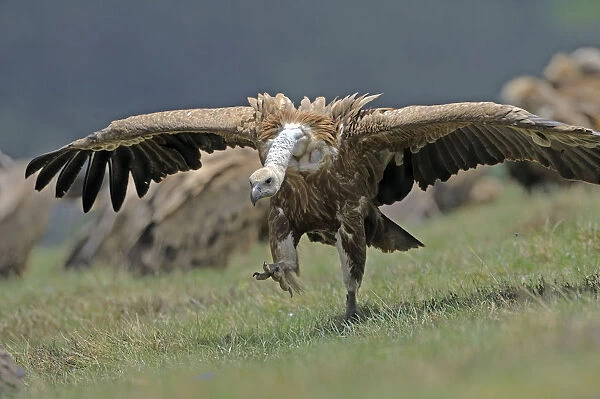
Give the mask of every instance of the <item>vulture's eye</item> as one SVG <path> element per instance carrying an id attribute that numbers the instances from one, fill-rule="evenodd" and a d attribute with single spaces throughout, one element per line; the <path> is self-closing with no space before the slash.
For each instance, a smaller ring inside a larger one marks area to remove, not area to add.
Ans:
<path id="1" fill-rule="evenodd" d="M 270 177 L 265 180 L 265 184 L 269 185 L 270 184 L 272 183 L 272 178 Z"/>

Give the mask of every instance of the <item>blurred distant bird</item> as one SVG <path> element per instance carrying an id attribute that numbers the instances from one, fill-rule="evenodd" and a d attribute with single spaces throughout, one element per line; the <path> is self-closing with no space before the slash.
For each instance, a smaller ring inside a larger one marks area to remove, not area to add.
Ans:
<path id="1" fill-rule="evenodd" d="M 600 130 L 600 49 L 587 47 L 579 49 L 570 54 L 559 53 L 553 57 L 544 71 L 545 79 L 528 76 L 518 77 L 506 83 L 503 88 L 501 94 L 503 101 L 523 108 L 538 115 L 570 124 L 588 127 L 596 130 Z M 549 182 L 563 184 L 568 182 L 560 177 L 558 173 L 533 163 L 523 162 L 508 162 L 507 166 L 510 175 L 518 181 L 529 191 L 535 187 Z"/>
<path id="2" fill-rule="evenodd" d="M 480 167 L 479 168 L 466 171 L 455 176 L 446 182 L 436 183 L 432 189 L 432 195 L 435 202 L 442 213 L 448 213 L 464 205 L 489 203 L 495 201 L 502 191 L 502 184 L 497 178 L 490 176 L 488 168 Z"/>
<path id="3" fill-rule="evenodd" d="M 569 54 L 559 53 L 553 56 L 543 73 L 545 78 L 555 86 L 560 86 L 574 82 L 579 81 L 588 77 L 600 75 L 600 49 L 593 47 L 582 47 Z"/>
<path id="4" fill-rule="evenodd" d="M 169 176 L 162 184 L 151 187 L 143 202 L 127 201 L 117 215 L 106 207 L 89 227 L 69 256 L 65 266 L 69 268 L 85 267 L 93 263 L 108 263 L 126 266 L 130 269 L 142 274 L 153 274 L 172 270 L 203 266 L 224 266 L 231 254 L 240 249 L 247 249 L 251 244 L 267 237 L 267 216 L 268 208 L 265 203 L 253 208 L 247 200 L 247 176 L 261 165 L 253 149 L 236 148 L 229 151 L 201 155 L 206 167 L 188 173 Z M 132 190 L 128 190 L 128 196 L 136 195 Z"/>
<path id="5" fill-rule="evenodd" d="M 470 169 L 452 177 L 445 182 L 438 181 L 432 186 L 428 187 L 426 191 L 421 190 L 416 183 L 410 192 L 402 201 L 380 207 L 385 215 L 398 222 L 409 222 L 413 223 L 420 222 L 425 219 L 438 216 L 452 212 L 461 207 L 492 203 L 500 196 L 504 188 L 502 181 L 490 174 L 490 168 L 483 166 L 476 169 Z"/>
<path id="6" fill-rule="evenodd" d="M 424 245 L 381 213 L 379 206 L 401 200 L 408 194 L 415 182 L 423 189 L 458 172 L 483 164 L 495 164 L 506 160 L 533 160 L 556 170 L 566 178 L 600 184 L 600 133 L 581 127 L 570 126 L 534 115 L 516 107 L 486 102 L 388 108 L 364 108 L 378 96 L 350 96 L 327 103 L 322 96 L 313 102 L 305 97 L 297 108 L 283 93 L 273 97 L 265 93 L 249 100 L 250 106 L 168 111 L 136 116 L 112 122 L 108 127 L 31 161 L 25 176 L 38 172 L 35 189 L 41 190 L 57 173 L 56 194 L 60 198 L 72 184 L 83 165 L 87 162 L 82 198 L 84 211 L 88 211 L 95 201 L 108 164 L 110 194 L 114 209 L 118 210 L 125 199 L 130 172 L 139 197 L 147 194 L 151 179 L 159 183 L 166 175 L 201 167 L 199 150 L 211 152 L 237 146 L 256 148 L 263 166 L 250 175 L 250 199 L 253 204 L 264 198 L 271 198 L 268 222 L 273 263 L 264 263 L 262 272 L 253 273 L 257 280 L 275 279 L 286 292 L 300 287 L 296 278 L 299 268 L 296 247 L 303 233 L 311 240 L 337 246 L 346 290 L 346 319 L 357 318 L 356 295 L 363 277 L 367 246 L 373 246 L 385 252 L 414 248 Z"/>
<path id="7" fill-rule="evenodd" d="M 10 157 L 5 154 L 0 150 L 0 169 L 2 169 L 6 168 L 11 165 L 15 163 L 14 162 Z"/>
<path id="8" fill-rule="evenodd" d="M 48 224 L 51 208 L 54 202 L 50 193 L 32 193 L 34 185 L 32 181 L 24 181 L 22 177 L 25 170 L 26 162 L 22 161 L 14 161 L 4 154 L 0 153 L 0 277 L 6 277 L 10 275 L 20 275 L 24 272 L 29 255 L 32 249 L 41 238 Z"/>

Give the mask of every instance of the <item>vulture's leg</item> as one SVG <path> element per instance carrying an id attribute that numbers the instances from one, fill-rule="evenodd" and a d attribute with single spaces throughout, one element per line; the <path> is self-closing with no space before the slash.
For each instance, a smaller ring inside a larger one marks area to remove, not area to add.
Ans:
<path id="1" fill-rule="evenodd" d="M 366 242 L 363 219 L 358 215 L 350 220 L 344 221 L 336 234 L 336 245 L 340 258 L 343 276 L 343 280 L 347 290 L 345 319 L 349 321 L 358 319 L 356 296 L 361 283 L 364 272 L 366 257 Z"/>
<path id="2" fill-rule="evenodd" d="M 298 260 L 296 247 L 299 240 L 299 236 L 291 227 L 288 219 L 280 208 L 272 208 L 269 215 L 269 219 L 270 245 L 273 258 L 273 263 L 264 262 L 263 267 L 263 272 L 256 272 L 252 275 L 258 280 L 264 280 L 271 278 L 279 283 L 282 290 L 287 291 L 292 295 L 293 291 L 297 292 L 301 291 L 301 287 L 297 279 L 299 272 Z"/>

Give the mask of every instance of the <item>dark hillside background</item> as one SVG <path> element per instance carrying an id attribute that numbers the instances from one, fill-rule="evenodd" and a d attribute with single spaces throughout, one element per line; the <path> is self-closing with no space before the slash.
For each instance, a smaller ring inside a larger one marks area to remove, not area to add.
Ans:
<path id="1" fill-rule="evenodd" d="M 14 157 L 29 157 L 105 126 L 111 120 L 132 114 L 184 107 L 209 107 L 245 104 L 245 98 L 266 91 L 281 91 L 296 100 L 304 96 L 324 95 L 329 98 L 356 92 L 385 93 L 377 104 L 395 106 L 419 103 L 496 99 L 503 82 L 518 74 L 538 74 L 554 52 L 572 50 L 582 45 L 600 45 L 600 2 L 581 0 L 484 1 L 478 0 L 432 1 L 333 1 L 181 1 L 113 0 L 86 2 L 78 0 L 28 1 L 0 0 L 0 118 L 3 127 L 0 137 L 0 148 Z"/>

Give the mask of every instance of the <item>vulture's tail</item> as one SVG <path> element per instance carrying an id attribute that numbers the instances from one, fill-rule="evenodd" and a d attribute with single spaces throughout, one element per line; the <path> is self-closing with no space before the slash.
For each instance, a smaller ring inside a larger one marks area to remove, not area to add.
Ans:
<path id="1" fill-rule="evenodd" d="M 414 248 L 422 247 L 425 245 L 414 237 L 404 229 L 388 218 L 380 211 L 377 220 L 370 230 L 366 224 L 367 229 L 366 233 L 369 240 L 369 244 L 385 252 L 404 251 Z"/>

